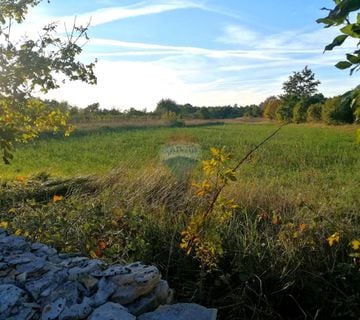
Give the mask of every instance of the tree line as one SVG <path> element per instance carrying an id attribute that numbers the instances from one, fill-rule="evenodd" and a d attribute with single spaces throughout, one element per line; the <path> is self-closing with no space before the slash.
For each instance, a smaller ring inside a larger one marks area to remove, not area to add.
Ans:
<path id="1" fill-rule="evenodd" d="M 190 104 L 179 104 L 169 98 L 162 99 L 158 102 L 154 111 L 140 110 L 132 108 L 121 111 L 115 108 L 109 109 L 101 108 L 99 103 L 93 103 L 84 108 L 73 106 L 66 102 L 58 102 L 54 100 L 44 100 L 43 102 L 48 108 L 68 113 L 71 121 L 75 123 L 92 120 L 141 119 L 162 119 L 171 121 L 193 119 L 231 119 L 245 117 L 263 117 L 270 120 L 277 120 L 283 122 L 301 123 L 306 122 L 318 122 L 322 121 L 328 124 L 352 123 L 360 120 L 360 99 L 356 92 L 360 91 L 360 86 L 341 95 L 328 98 L 318 91 L 319 80 L 315 79 L 315 74 L 306 66 L 303 70 L 293 73 L 283 84 L 283 93 L 278 96 L 270 96 L 258 105 L 254 104 L 243 106 L 236 105 L 216 106 L 194 106 Z"/>

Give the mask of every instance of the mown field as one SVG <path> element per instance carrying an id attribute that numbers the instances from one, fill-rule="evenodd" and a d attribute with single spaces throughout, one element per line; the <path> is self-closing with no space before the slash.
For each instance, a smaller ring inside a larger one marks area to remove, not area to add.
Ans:
<path id="1" fill-rule="evenodd" d="M 228 222 L 215 230 L 220 235 L 223 251 L 219 253 L 217 267 L 207 272 L 192 255 L 188 256 L 180 248 L 181 234 L 190 218 L 203 203 L 196 195 L 191 185 L 192 180 L 202 180 L 203 173 L 200 160 L 190 176 L 174 176 L 161 157 L 163 147 L 167 145 L 195 143 L 201 147 L 200 159 L 210 159 L 210 147 L 224 147 L 235 156 L 228 165 L 232 165 L 277 128 L 277 124 L 264 124 L 228 123 L 223 125 L 207 125 L 179 128 L 160 127 L 146 128 L 100 128 L 75 131 L 70 137 L 44 136 L 29 145 L 18 146 L 12 166 L 0 165 L 0 176 L 3 181 L 0 193 L 0 222 L 19 234 L 25 235 L 34 240 L 47 242 L 64 251 L 75 251 L 113 261 L 143 260 L 157 265 L 176 290 L 176 298 L 181 301 L 194 301 L 219 308 L 221 319 L 358 319 L 360 295 L 359 249 L 353 241 L 360 238 L 360 146 L 355 143 L 355 126 L 287 125 L 242 165 L 236 175 L 237 181 L 231 182 L 223 191 L 224 196 L 233 199 L 238 206 Z M 52 180 L 69 183 L 75 176 L 84 178 L 62 188 L 48 190 Z"/>

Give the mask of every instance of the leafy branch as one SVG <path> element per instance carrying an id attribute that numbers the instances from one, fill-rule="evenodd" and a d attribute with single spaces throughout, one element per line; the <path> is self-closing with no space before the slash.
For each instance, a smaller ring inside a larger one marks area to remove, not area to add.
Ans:
<path id="1" fill-rule="evenodd" d="M 205 178 L 202 182 L 193 184 L 197 196 L 203 198 L 205 203 L 203 208 L 199 208 L 190 218 L 187 225 L 181 234 L 182 238 L 180 246 L 188 255 L 193 254 L 200 261 L 202 265 L 210 269 L 215 268 L 217 264 L 217 259 L 223 253 L 220 227 L 229 221 L 233 214 L 233 212 L 237 207 L 233 200 L 222 197 L 222 193 L 225 187 L 232 181 L 237 181 L 235 174 L 240 168 L 253 154 L 257 150 L 278 133 L 286 124 L 283 124 L 253 148 L 234 166 L 230 169 L 225 163 L 232 158 L 232 155 L 226 152 L 224 148 L 219 149 L 215 148 L 210 149 L 212 156 L 210 160 L 203 161 L 203 170 Z"/>

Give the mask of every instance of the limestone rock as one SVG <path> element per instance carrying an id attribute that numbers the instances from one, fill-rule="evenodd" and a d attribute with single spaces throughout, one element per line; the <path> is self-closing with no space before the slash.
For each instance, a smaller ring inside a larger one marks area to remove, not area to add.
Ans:
<path id="1" fill-rule="evenodd" d="M 10 235 L 4 230 L 0 228 L 0 320 L 26 320 L 30 319 L 53 320 L 74 320 L 78 319 L 103 320 L 134 320 L 138 316 L 144 320 L 183 319 L 214 320 L 216 316 L 216 310 L 208 309 L 192 304 L 181 304 L 168 307 L 158 308 L 159 305 L 170 303 L 172 299 L 172 291 L 165 280 L 161 280 L 159 269 L 138 262 L 126 265 L 115 264 L 109 266 L 100 260 L 83 257 L 76 254 L 58 254 L 56 250 L 40 243 L 29 243 L 24 238 Z"/>
<path id="2" fill-rule="evenodd" d="M 20 252 L 24 252 L 29 250 L 30 246 L 25 240 L 23 237 L 13 236 L 6 236 L 0 239 L 0 247 L 2 252 L 9 251 L 13 253 Z"/>
<path id="3" fill-rule="evenodd" d="M 202 320 L 216 320 L 217 314 L 217 309 L 209 309 L 199 305 L 190 303 L 180 303 L 178 304 L 161 306 L 156 310 L 154 312 L 146 313 L 137 318 L 140 320 L 187 320 L 191 319 Z"/>
<path id="4" fill-rule="evenodd" d="M 172 291 L 169 287 L 167 281 L 161 280 L 157 286 L 152 292 L 145 296 L 141 297 L 135 301 L 130 304 L 125 306 L 128 308 L 129 312 L 137 316 L 144 313 L 152 311 L 160 305 L 164 304 L 171 303 L 172 297 Z"/>
<path id="5" fill-rule="evenodd" d="M 64 309 L 65 307 L 66 299 L 64 298 L 58 298 L 58 299 L 49 304 L 44 307 L 42 313 L 41 320 L 53 320 L 57 318 Z"/>
<path id="6" fill-rule="evenodd" d="M 134 320 L 137 318 L 129 313 L 128 313 L 127 309 L 120 305 L 115 303 L 109 302 L 94 310 L 88 319 L 91 320 Z"/>
<path id="7" fill-rule="evenodd" d="M 115 292 L 116 288 L 117 288 L 115 284 L 109 281 L 105 278 L 103 278 L 99 281 L 98 286 L 98 290 L 95 295 L 94 294 L 91 298 L 91 305 L 95 307 L 99 306 L 105 303 L 111 295 Z"/>
<path id="8" fill-rule="evenodd" d="M 21 305 L 22 303 L 26 302 L 27 299 L 26 294 L 23 290 L 19 288 L 14 285 L 8 284 L 10 285 L 0 285 L 0 319 L 8 319 L 14 312 L 13 308 L 17 305 Z"/>
<path id="9" fill-rule="evenodd" d="M 70 306 L 65 308 L 61 313 L 59 317 L 59 320 L 73 320 L 84 319 L 88 317 L 92 311 L 91 302 L 89 298 L 87 297 L 86 296 L 80 304 L 74 304 Z"/>
<path id="10" fill-rule="evenodd" d="M 122 304 L 127 304 L 135 300 L 140 297 L 145 295 L 151 292 L 156 286 L 160 280 L 160 274 L 157 268 L 151 266 L 147 266 L 137 262 L 125 267 L 131 271 L 124 274 L 115 275 L 109 279 L 117 285 L 117 289 L 115 293 L 111 296 L 111 301 Z"/>

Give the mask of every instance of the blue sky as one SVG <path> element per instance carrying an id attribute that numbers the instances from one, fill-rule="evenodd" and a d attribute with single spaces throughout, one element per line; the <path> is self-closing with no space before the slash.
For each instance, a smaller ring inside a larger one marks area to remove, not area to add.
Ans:
<path id="1" fill-rule="evenodd" d="M 97 68 L 98 84 L 95 88 L 79 83 L 70 83 L 51 93 L 47 97 L 67 101 L 82 107 L 94 102 L 100 102 L 102 108 L 132 108 L 153 110 L 160 98 L 171 98 L 180 103 L 190 103 L 194 105 L 215 105 L 259 103 L 268 96 L 281 94 L 282 84 L 293 71 L 298 71 L 308 64 L 321 82 L 320 91 L 329 96 L 341 93 L 357 85 L 359 81 L 359 73 L 350 77 L 347 71 L 339 71 L 333 65 L 343 57 L 355 44 L 351 41 L 333 52 L 323 54 L 323 48 L 337 34 L 337 30 L 325 29 L 314 20 L 327 14 L 319 8 L 333 6 L 332 0 L 221 0 L 122 0 L 80 0 L 74 1 L 52 0 L 49 5 L 46 1 L 31 11 L 22 29 L 30 33 L 49 21 L 59 21 L 61 26 L 65 23 L 70 27 L 76 15 L 78 23 L 86 23 L 91 19 L 90 40 L 84 48 L 81 59 L 86 62 L 98 58 Z"/>

